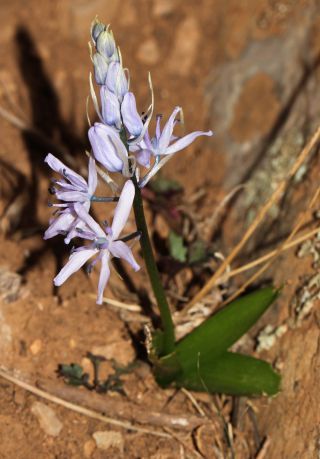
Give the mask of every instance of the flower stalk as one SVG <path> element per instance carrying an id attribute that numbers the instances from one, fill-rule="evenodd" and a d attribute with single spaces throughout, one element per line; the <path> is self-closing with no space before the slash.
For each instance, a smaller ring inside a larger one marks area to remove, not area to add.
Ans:
<path id="1" fill-rule="evenodd" d="M 156 264 L 150 240 L 144 213 L 143 204 L 141 193 L 136 177 L 131 177 L 135 187 L 135 196 L 133 206 L 137 229 L 141 233 L 140 244 L 146 268 L 157 303 L 160 312 L 163 334 L 163 345 L 162 354 L 167 355 L 173 352 L 175 343 L 174 326 L 171 313 L 161 281 L 159 273 Z"/>

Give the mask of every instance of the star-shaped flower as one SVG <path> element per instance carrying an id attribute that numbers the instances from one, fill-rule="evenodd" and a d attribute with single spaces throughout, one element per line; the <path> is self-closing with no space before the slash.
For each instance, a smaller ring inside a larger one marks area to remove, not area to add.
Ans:
<path id="1" fill-rule="evenodd" d="M 80 203 L 86 211 L 89 211 L 92 197 L 97 186 L 97 173 L 94 159 L 89 158 L 88 175 L 88 182 L 81 176 L 65 165 L 57 158 L 49 152 L 44 161 L 56 172 L 60 174 L 63 178 L 58 180 L 53 180 L 54 185 L 49 190 L 55 195 L 58 200 L 63 201 L 63 203 L 49 204 L 59 209 L 51 220 L 50 225 L 44 235 L 44 239 L 48 239 L 60 234 L 66 234 L 65 241 L 68 244 L 72 238 L 78 234 L 75 228 L 83 225 L 74 209 L 75 203 Z"/>
<path id="2" fill-rule="evenodd" d="M 85 225 L 85 229 L 79 231 L 78 236 L 92 241 L 89 245 L 78 248 L 71 253 L 69 260 L 59 273 L 54 280 L 54 284 L 58 286 L 62 285 L 71 275 L 77 271 L 91 258 L 97 256 L 89 266 L 89 272 L 99 260 L 101 263 L 101 267 L 98 288 L 97 304 L 102 304 L 104 290 L 108 281 L 110 274 L 109 261 L 111 256 L 124 259 L 130 264 L 135 271 L 141 269 L 135 260 L 131 250 L 124 242 L 118 239 L 120 234 L 128 219 L 133 202 L 135 191 L 132 181 L 128 180 L 125 184 L 121 193 L 115 212 L 111 227 L 106 227 L 105 232 L 100 226 L 88 213 L 82 205 L 77 203 L 75 205 L 75 210 L 82 221 Z"/>

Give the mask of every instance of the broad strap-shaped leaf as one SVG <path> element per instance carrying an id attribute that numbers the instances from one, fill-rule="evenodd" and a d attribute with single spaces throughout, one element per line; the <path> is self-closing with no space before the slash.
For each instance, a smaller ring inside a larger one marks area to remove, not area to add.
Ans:
<path id="1" fill-rule="evenodd" d="M 245 395 L 249 396 L 258 395 L 274 395 L 280 391 L 280 375 L 276 373 L 268 362 L 245 355 L 229 352 L 224 352 L 220 357 L 215 360 L 202 364 L 200 361 L 195 369 L 185 372 L 177 377 L 173 383 L 178 387 L 183 387 L 192 390 L 213 393 L 220 393 L 232 395 Z"/>
<path id="2" fill-rule="evenodd" d="M 202 364 L 207 361 L 211 362 L 218 357 L 246 333 L 272 303 L 278 295 L 278 291 L 271 287 L 267 287 L 244 296 L 232 302 L 223 309 L 204 322 L 179 342 L 176 344 L 176 357 L 180 364 L 183 371 L 196 370 L 198 360 L 200 354 Z"/>

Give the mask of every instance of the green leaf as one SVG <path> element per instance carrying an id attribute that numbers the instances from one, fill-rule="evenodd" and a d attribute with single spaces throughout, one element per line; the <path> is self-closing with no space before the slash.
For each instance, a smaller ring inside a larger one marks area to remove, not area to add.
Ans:
<path id="1" fill-rule="evenodd" d="M 160 194 L 164 194 L 172 192 L 177 192 L 182 190 L 182 186 L 177 181 L 158 176 L 157 178 L 150 182 L 150 186 L 153 191 Z"/>
<path id="2" fill-rule="evenodd" d="M 188 260 L 190 264 L 203 262 L 204 261 L 208 258 L 208 254 L 205 242 L 199 239 L 198 239 L 189 247 L 188 254 Z"/>
<path id="3" fill-rule="evenodd" d="M 172 231 L 170 231 L 169 236 L 169 251 L 171 256 L 176 260 L 180 262 L 186 262 L 187 258 L 187 248 L 184 246 L 183 239 L 181 236 Z"/>
<path id="4" fill-rule="evenodd" d="M 83 383 L 83 378 L 84 376 L 82 367 L 77 364 L 73 363 L 69 365 L 65 364 L 60 364 L 58 367 L 58 374 L 64 378 L 68 384 L 75 385 L 82 385 Z"/>
<path id="5" fill-rule="evenodd" d="M 232 302 L 223 309 L 204 322 L 179 342 L 176 344 L 176 356 L 181 366 L 184 371 L 196 370 L 200 354 L 202 365 L 207 361 L 210 362 L 218 357 L 247 332 L 250 327 L 254 324 L 277 297 L 278 291 L 271 287 L 268 287 L 244 296 Z"/>
<path id="6" fill-rule="evenodd" d="M 270 364 L 262 360 L 236 353 L 224 352 L 220 357 L 210 362 L 203 364 L 200 362 L 196 369 L 185 373 L 179 376 L 175 380 L 176 387 L 183 387 L 192 390 L 213 393 L 220 393 L 232 395 L 245 395 L 249 396 L 256 395 L 273 395 L 280 391 L 280 375 L 273 370 Z"/>

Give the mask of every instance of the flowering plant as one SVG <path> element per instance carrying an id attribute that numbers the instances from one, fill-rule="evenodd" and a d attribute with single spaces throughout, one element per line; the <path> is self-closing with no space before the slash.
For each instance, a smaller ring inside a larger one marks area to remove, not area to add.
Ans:
<path id="1" fill-rule="evenodd" d="M 63 177 L 54 181 L 51 191 L 61 203 L 51 204 L 58 209 L 45 234 L 45 240 L 62 233 L 67 245 L 73 237 L 89 241 L 72 251 L 68 262 L 54 279 L 54 285 L 59 286 L 91 259 L 88 269 L 89 273 L 98 262 L 101 266 L 98 287 L 97 303 L 102 304 L 103 296 L 110 274 L 109 264 L 111 257 L 122 258 L 137 272 L 140 268 L 127 242 L 130 238 L 139 238 L 144 260 L 161 318 L 161 328 L 151 333 L 147 344 L 150 359 L 158 382 L 164 386 L 172 384 L 198 390 L 205 390 L 235 394 L 273 394 L 278 391 L 279 377 L 266 362 L 228 351 L 229 347 L 248 330 L 275 299 L 277 292 L 272 288 L 267 288 L 238 299 L 204 322 L 181 340 L 176 342 L 173 320 L 155 261 L 144 214 L 141 190 L 160 169 L 177 153 L 188 146 L 200 136 L 212 136 L 212 131 L 195 131 L 180 138 L 174 135 L 174 129 L 182 113 L 181 107 L 175 107 L 168 120 L 164 124 L 160 115 L 156 116 L 155 133 L 150 134 L 150 124 L 154 109 L 153 90 L 150 75 L 151 104 L 141 116 L 137 109 L 135 96 L 130 90 L 128 70 L 123 67 L 121 54 L 110 28 L 96 19 L 91 26 L 91 56 L 94 68 L 95 83 L 99 88 L 100 104 L 96 95 L 91 75 L 90 80 L 91 95 L 99 121 L 90 126 L 88 135 L 91 146 L 87 181 L 49 153 L 45 160 L 52 169 Z M 100 202 L 117 202 L 111 227 L 105 223 L 102 228 L 89 213 L 93 201 Z M 111 190 L 111 197 L 99 197 L 95 195 L 97 184 L 97 174 L 96 161 L 100 166 L 98 171 Z M 121 239 L 120 235 L 127 221 L 133 206 L 137 229 L 131 236 Z"/>

